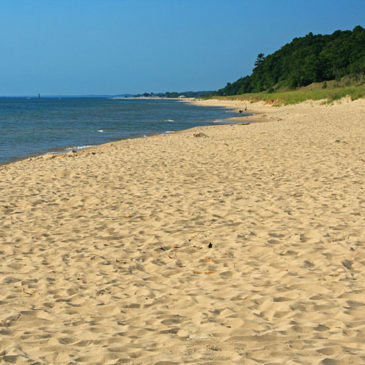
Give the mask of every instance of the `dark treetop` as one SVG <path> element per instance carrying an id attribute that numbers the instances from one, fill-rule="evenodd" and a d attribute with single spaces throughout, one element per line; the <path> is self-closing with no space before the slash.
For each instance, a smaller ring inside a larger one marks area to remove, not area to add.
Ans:
<path id="1" fill-rule="evenodd" d="M 338 80 L 345 76 L 356 77 L 365 73 L 365 29 L 358 25 L 351 31 L 336 31 L 330 35 L 314 35 L 310 33 L 304 37 L 296 38 L 272 54 L 266 57 L 261 52 L 258 56 L 252 74 L 241 78 L 233 83 L 229 83 L 223 88 L 217 91 L 215 95 L 233 95 L 253 92 L 270 91 L 283 88 L 294 88 L 328 80 Z"/>

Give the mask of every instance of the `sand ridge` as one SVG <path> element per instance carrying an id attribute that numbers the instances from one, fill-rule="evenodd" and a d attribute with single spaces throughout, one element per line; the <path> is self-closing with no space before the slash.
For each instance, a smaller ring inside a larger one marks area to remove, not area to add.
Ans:
<path id="1" fill-rule="evenodd" d="M 356 364 L 365 363 L 365 293 L 364 289 L 365 257 L 365 142 L 365 100 L 345 101 L 330 106 L 310 103 L 284 107 L 270 107 L 261 103 L 249 104 L 248 108 L 261 113 L 269 123 L 200 127 L 172 134 L 120 141 L 60 156 L 46 155 L 0 166 L 0 363 L 101 364 Z M 245 104 L 228 102 L 222 106 L 242 108 Z M 220 101 L 200 101 L 217 105 Z"/>

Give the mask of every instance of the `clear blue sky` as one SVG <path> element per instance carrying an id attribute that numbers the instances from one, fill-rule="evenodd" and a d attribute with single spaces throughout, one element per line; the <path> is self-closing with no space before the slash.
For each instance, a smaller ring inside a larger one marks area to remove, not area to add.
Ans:
<path id="1" fill-rule="evenodd" d="M 325 34 L 338 30 L 352 29 L 357 25 L 365 26 L 365 0 L 359 0 L 140 0 L 0 0 L 0 35 L 1 52 L 0 59 L 0 95 L 56 95 L 111 94 L 170 91 L 209 90 L 217 89 L 251 72 L 257 53 L 270 54 L 295 37 L 303 36 L 310 32 Z"/>

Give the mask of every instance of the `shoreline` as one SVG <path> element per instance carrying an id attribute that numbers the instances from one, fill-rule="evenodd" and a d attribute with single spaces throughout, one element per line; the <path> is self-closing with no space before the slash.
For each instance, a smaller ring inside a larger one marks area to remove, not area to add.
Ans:
<path id="1" fill-rule="evenodd" d="M 174 98 L 165 97 L 153 96 L 131 96 L 129 97 L 111 97 L 111 99 L 116 100 L 175 100 L 180 101 L 184 99 L 184 98 L 179 98 L 180 97 Z M 185 98 L 185 99 L 189 99 L 187 98 Z"/>
<path id="2" fill-rule="evenodd" d="M 259 103 L 249 105 L 266 119 L 267 123 L 216 125 L 189 129 L 170 134 L 116 141 L 63 155 L 38 157 L 0 166 L 0 323 L 3 327 L 0 354 L 1 361 L 56 363 L 118 363 L 155 364 L 160 362 L 228 364 L 257 363 L 290 363 L 294 359 L 301 363 L 361 363 L 365 362 L 363 308 L 365 304 L 365 199 L 365 133 L 364 126 L 365 100 L 344 101 L 329 106 L 311 103 L 276 108 Z"/>
<path id="3" fill-rule="evenodd" d="M 148 138 L 152 136 L 159 135 L 163 135 L 173 133 L 178 133 L 185 130 L 185 129 L 174 131 L 164 131 L 160 133 L 150 132 L 152 133 L 143 133 L 133 136 L 126 137 L 121 139 L 115 139 L 108 142 L 103 143 L 94 145 L 86 146 L 78 146 L 59 148 L 50 150 L 46 152 L 41 152 L 30 155 L 23 157 L 15 158 L 10 161 L 4 162 L 0 162 L 0 167 L 6 165 L 30 159 L 34 159 L 42 157 L 42 156 L 55 155 L 55 156 L 72 154 L 76 149 L 76 152 L 93 147 L 102 146 L 109 143 L 112 143 L 129 139 Z M 146 100 L 150 99 L 153 100 L 173 100 L 183 102 L 194 105 L 196 99 L 192 98 L 173 98 L 151 97 L 113 97 L 113 99 L 119 99 L 126 100 L 124 99 L 139 100 L 137 99 Z M 231 121 L 235 122 L 241 121 L 241 117 L 237 117 L 236 121 L 234 116 L 233 118 L 226 118 L 221 121 Z M 211 125 L 216 125 L 213 121 Z M 227 109 L 233 109 L 228 107 Z"/>

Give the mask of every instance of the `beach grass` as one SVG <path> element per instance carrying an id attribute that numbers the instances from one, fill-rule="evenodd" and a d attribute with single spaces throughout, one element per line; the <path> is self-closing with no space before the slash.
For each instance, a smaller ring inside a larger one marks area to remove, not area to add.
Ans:
<path id="1" fill-rule="evenodd" d="M 295 90 L 274 92 L 248 93 L 239 95 L 227 96 L 213 96 L 214 99 L 239 100 L 248 100 L 252 102 L 263 101 L 276 105 L 284 105 L 295 104 L 310 100 L 316 101 L 319 100 L 324 100 L 325 103 L 331 103 L 344 97 L 350 97 L 352 101 L 361 98 L 365 98 L 365 84 L 355 86 L 322 88 L 323 86 L 316 85 L 316 87 L 308 87 Z"/>

